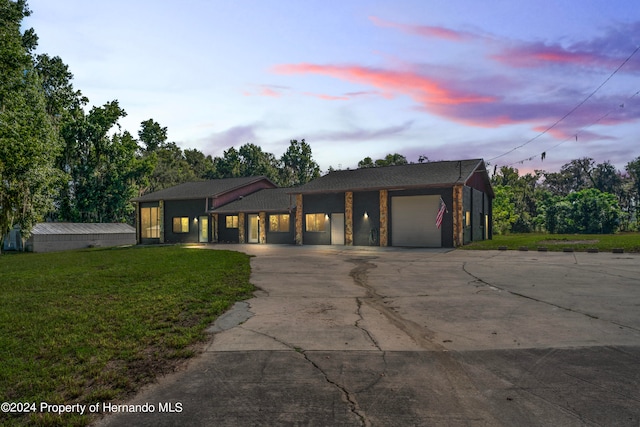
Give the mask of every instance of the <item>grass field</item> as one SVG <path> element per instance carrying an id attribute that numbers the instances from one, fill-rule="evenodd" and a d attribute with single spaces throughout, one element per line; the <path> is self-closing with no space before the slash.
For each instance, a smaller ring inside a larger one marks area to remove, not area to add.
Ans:
<path id="1" fill-rule="evenodd" d="M 254 287 L 249 282 L 250 269 L 248 256 L 237 252 L 206 250 L 176 246 L 75 251 L 47 254 L 5 254 L 0 257 L 0 402 L 46 402 L 51 404 L 112 402 L 126 397 L 160 374 L 172 371 L 181 361 L 195 354 L 206 335 L 205 328 L 235 302 L 250 297 Z M 87 415 L 11 414 L 0 412 L 0 425 L 83 426 L 91 420 Z"/>
<path id="2" fill-rule="evenodd" d="M 480 241 L 464 246 L 463 249 L 498 249 L 502 247 L 512 250 L 516 250 L 525 247 L 531 250 L 538 250 L 538 248 L 545 248 L 549 251 L 562 251 L 568 248 L 578 251 L 586 251 L 589 249 L 597 249 L 601 252 L 610 252 L 614 249 L 622 249 L 626 252 L 632 253 L 636 253 L 640 252 L 640 233 L 596 234 L 598 235 L 578 234 L 552 234 L 530 233 L 524 233 L 520 234 L 495 235 L 492 240 Z"/>

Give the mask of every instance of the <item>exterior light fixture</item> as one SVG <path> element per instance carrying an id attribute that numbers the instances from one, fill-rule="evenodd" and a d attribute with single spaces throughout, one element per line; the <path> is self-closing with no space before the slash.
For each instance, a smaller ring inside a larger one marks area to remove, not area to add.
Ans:
<path id="1" fill-rule="evenodd" d="M 364 216 L 365 219 L 368 219 L 368 215 L 367 211 L 365 211 Z"/>

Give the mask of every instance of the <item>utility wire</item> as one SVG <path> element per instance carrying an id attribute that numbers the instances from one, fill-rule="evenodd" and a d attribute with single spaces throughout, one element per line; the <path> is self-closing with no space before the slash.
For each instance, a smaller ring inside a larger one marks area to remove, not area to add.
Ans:
<path id="1" fill-rule="evenodd" d="M 563 144 L 569 141 L 577 140 L 578 135 L 582 132 L 588 129 L 603 120 L 611 114 L 616 110 L 616 108 L 612 109 L 592 123 L 578 130 L 575 134 L 559 143 L 545 150 L 537 155 L 531 156 L 524 159 L 507 164 L 506 166 L 511 166 L 519 163 L 521 164 L 525 161 L 530 161 L 539 156 L 541 156 Z M 640 90 L 627 98 L 628 99 L 617 108 L 624 108 L 626 102 L 627 102 L 636 96 L 640 94 Z"/>
<path id="2" fill-rule="evenodd" d="M 502 157 L 511 153 L 514 151 L 523 147 L 534 141 L 545 134 L 556 126 L 574 112 L 593 96 L 627 63 L 640 49 L 640 45 L 638 45 L 634 51 L 623 61 L 621 65 L 616 68 L 596 89 L 577 105 L 567 113 L 561 118 L 554 123 L 539 134 L 527 141 L 498 156 L 488 159 L 489 162 Z"/>

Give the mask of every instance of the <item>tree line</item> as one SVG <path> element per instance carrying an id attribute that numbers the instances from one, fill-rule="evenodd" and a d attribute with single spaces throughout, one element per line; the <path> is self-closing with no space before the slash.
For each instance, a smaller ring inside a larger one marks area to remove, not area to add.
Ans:
<path id="1" fill-rule="evenodd" d="M 220 157 L 206 156 L 197 149 L 181 149 L 176 143 L 168 141 L 166 128 L 151 118 L 142 122 L 136 136 L 121 128 L 117 122 L 127 114 L 116 100 L 88 109 L 89 99 L 73 86 L 73 74 L 60 57 L 34 53 L 39 39 L 33 29 L 21 30 L 22 19 L 30 15 L 26 0 L 0 0 L 0 240 L 13 225 L 19 225 L 25 237 L 36 222 L 46 219 L 73 222 L 127 222 L 133 224 L 134 208 L 130 200 L 137 196 L 189 181 L 208 179 L 264 175 L 280 186 L 300 185 L 320 176 L 320 168 L 313 159 L 310 145 L 304 140 L 292 140 L 280 158 L 249 142 L 238 149 L 231 147 Z"/>
<path id="2" fill-rule="evenodd" d="M 495 171 L 491 179 L 496 197 L 493 204 L 493 220 L 494 232 L 501 234 L 513 232 L 525 232 L 542 231 L 552 233 L 612 233 L 618 231 L 638 231 L 640 227 L 638 215 L 638 205 L 640 201 L 640 157 L 630 161 L 626 165 L 624 171 L 618 171 L 609 161 L 597 164 L 592 158 L 585 157 L 573 160 L 562 166 L 559 172 L 547 172 L 538 170 L 521 176 L 516 168 L 505 166 Z"/>

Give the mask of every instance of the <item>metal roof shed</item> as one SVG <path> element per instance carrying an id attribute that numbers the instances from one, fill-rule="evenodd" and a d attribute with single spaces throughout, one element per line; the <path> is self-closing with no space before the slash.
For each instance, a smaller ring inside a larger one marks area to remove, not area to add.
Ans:
<path id="1" fill-rule="evenodd" d="M 127 224 L 118 223 L 114 224 L 102 223 L 39 223 L 32 229 L 32 233 L 25 245 L 26 251 L 39 252 L 47 252 L 60 251 L 93 247 L 106 247 L 136 244 L 136 235 L 135 228 Z"/>

